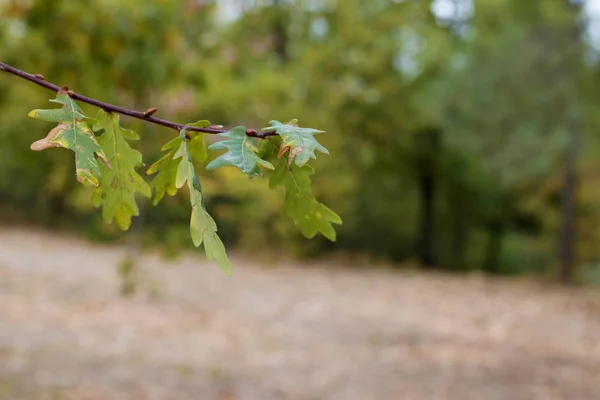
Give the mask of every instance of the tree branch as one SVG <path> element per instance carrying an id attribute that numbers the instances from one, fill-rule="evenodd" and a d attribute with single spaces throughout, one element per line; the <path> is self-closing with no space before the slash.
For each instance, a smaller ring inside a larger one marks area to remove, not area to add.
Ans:
<path id="1" fill-rule="evenodd" d="M 149 109 L 145 112 L 141 112 L 120 107 L 113 105 L 78 94 L 65 87 L 61 87 L 46 81 L 42 75 L 35 75 L 27 73 L 4 63 L 0 62 L 0 71 L 11 74 L 31 82 L 54 92 L 62 90 L 67 91 L 70 97 L 78 101 L 98 107 L 108 112 L 112 112 L 128 116 L 159 125 L 179 131 L 185 128 L 188 131 L 201 132 L 211 134 L 215 134 L 227 132 L 228 130 L 209 127 L 203 128 L 189 126 L 153 117 L 152 114 L 156 113 L 156 109 Z M 250 137 L 263 138 L 276 135 L 278 134 L 273 131 L 262 132 L 251 129 L 246 129 L 246 135 Z"/>

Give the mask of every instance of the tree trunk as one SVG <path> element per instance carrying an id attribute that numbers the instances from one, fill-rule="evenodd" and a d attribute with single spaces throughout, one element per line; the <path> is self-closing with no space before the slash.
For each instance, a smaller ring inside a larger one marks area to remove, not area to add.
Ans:
<path id="1" fill-rule="evenodd" d="M 439 158 L 441 133 L 438 128 L 427 128 L 420 131 L 416 134 L 418 154 L 418 178 L 420 213 L 420 220 L 418 253 L 420 262 L 423 267 L 428 268 L 437 266 L 436 242 L 436 230 L 435 203 L 437 184 L 437 159 Z"/>
<path id="2" fill-rule="evenodd" d="M 275 11 L 273 18 L 272 32 L 273 38 L 273 44 L 274 50 L 278 57 L 281 64 L 285 64 L 288 59 L 288 37 L 286 27 L 286 15 L 281 0 L 275 0 L 273 4 Z"/>
<path id="3" fill-rule="evenodd" d="M 566 117 L 568 126 L 567 141 L 565 152 L 564 177 L 562 195 L 562 224 L 560 238 L 559 261 L 559 278 L 562 283 L 569 283 L 573 281 L 575 263 L 576 259 L 575 242 L 576 195 L 578 182 L 577 171 L 577 161 L 579 156 L 581 144 L 581 136 L 578 83 L 577 68 L 570 62 L 565 69 L 570 72 L 570 81 L 568 96 L 568 101 L 565 107 L 567 111 Z M 575 45 L 571 46 L 572 58 L 581 59 L 582 55 L 581 44 L 581 32 L 582 28 L 577 17 L 581 12 L 581 4 L 572 2 L 573 19 L 568 27 L 568 36 Z"/>
<path id="4" fill-rule="evenodd" d="M 435 251 L 435 212 L 434 208 L 435 192 L 435 180 L 433 176 L 428 174 L 423 174 L 420 179 L 420 197 L 421 211 L 420 234 L 419 256 L 421 264 L 425 267 L 433 267 L 437 263 Z"/>
<path id="5" fill-rule="evenodd" d="M 450 196 L 449 200 L 451 224 L 450 255 L 450 265 L 453 269 L 458 270 L 464 269 L 466 266 L 466 252 L 468 240 L 469 223 L 468 222 L 468 210 L 466 210 L 463 202 L 465 201 L 464 196 L 461 196 L 461 190 L 450 190 Z"/>
<path id="6" fill-rule="evenodd" d="M 487 227 L 488 231 L 488 241 L 486 247 L 484 258 L 483 267 L 485 272 L 493 274 L 499 274 L 500 270 L 502 258 L 503 242 L 506 231 L 506 227 L 502 221 L 494 221 L 489 223 Z"/>
<path id="7" fill-rule="evenodd" d="M 577 185 L 576 161 L 579 153 L 579 132 L 574 126 L 569 131 L 568 142 L 565 157 L 565 168 L 562 195 L 562 223 L 560 239 L 559 262 L 559 280 L 566 283 L 572 282 L 576 255 L 575 254 L 575 208 Z"/>

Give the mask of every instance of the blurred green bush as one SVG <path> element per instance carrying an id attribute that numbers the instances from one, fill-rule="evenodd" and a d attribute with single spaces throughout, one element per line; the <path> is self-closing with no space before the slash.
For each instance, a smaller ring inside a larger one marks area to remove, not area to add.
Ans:
<path id="1" fill-rule="evenodd" d="M 598 55 L 587 42 L 575 43 L 563 34 L 577 24 L 580 10 L 557 1 L 476 0 L 450 16 L 432 12 L 441 0 L 416 2 L 364 1 L 360 0 L 241 2 L 237 10 L 225 7 L 217 1 L 187 0 L 6 0 L 0 3 L 0 60 L 87 95 L 134 109 L 159 108 L 159 116 L 182 122 L 210 119 L 213 123 L 261 128 L 271 119 L 288 120 L 292 118 L 327 131 L 320 139 L 333 155 L 319 158 L 314 182 L 316 195 L 343 216 L 338 243 L 303 239 L 282 212 L 282 193 L 268 191 L 266 180 L 249 179 L 230 168 L 202 174 L 208 208 L 216 216 L 224 242 L 250 252 L 258 248 L 307 258 L 333 252 L 371 255 L 396 262 L 418 262 L 459 271 L 479 269 L 500 273 L 544 272 L 553 267 L 560 217 L 561 164 L 573 115 L 577 114 L 586 144 L 578 157 L 579 195 L 577 247 L 581 264 L 598 258 L 600 207 L 598 148 L 593 131 L 599 117 L 593 112 L 598 86 L 597 62 L 583 62 Z M 76 184 L 69 152 L 56 150 L 32 154 L 28 144 L 43 136 L 49 127 L 26 118 L 28 110 L 47 106 L 48 92 L 16 78 L 0 74 L 0 207 L 4 220 L 80 228 L 91 238 L 107 240 L 122 236 L 115 228 L 104 224 L 89 202 L 89 191 Z M 188 207 L 185 198 L 168 198 L 154 211 L 146 203 L 138 225 L 143 225 L 144 241 L 150 245 L 162 244 L 172 251 L 187 246 Z M 125 122 L 142 135 L 141 149 L 148 165 L 159 157 L 159 147 L 175 133 L 136 121 Z"/>

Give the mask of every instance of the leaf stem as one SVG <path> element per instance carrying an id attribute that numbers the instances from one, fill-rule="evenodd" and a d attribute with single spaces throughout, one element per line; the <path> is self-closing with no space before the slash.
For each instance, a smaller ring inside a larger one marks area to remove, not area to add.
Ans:
<path id="1" fill-rule="evenodd" d="M 0 72 L 5 72 L 16 76 L 55 92 L 62 90 L 68 92 L 69 96 L 75 100 L 98 107 L 108 112 L 112 112 L 131 117 L 179 131 L 183 129 L 187 131 L 201 132 L 211 134 L 223 133 L 229 131 L 225 129 L 204 128 L 189 126 L 158 118 L 151 116 L 155 113 L 154 109 L 149 109 L 148 111 L 142 112 L 124 108 L 106 103 L 74 92 L 65 87 L 61 87 L 45 80 L 44 76 L 37 74 L 36 75 L 27 73 L 4 63 L 0 61 Z M 246 129 L 246 135 L 250 137 L 261 138 L 277 135 L 277 132 L 264 132 L 251 129 Z"/>

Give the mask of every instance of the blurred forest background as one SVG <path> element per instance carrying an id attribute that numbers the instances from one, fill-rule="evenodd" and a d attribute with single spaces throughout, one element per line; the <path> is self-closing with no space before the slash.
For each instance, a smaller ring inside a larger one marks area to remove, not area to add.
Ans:
<path id="1" fill-rule="evenodd" d="M 321 238 L 305 241 L 282 211 L 282 193 L 269 191 L 266 183 L 229 168 L 202 174 L 208 208 L 217 220 L 225 243 L 242 251 L 265 249 L 300 258 L 340 254 L 455 271 L 479 270 L 504 274 L 533 273 L 558 276 L 565 280 L 600 278 L 600 25 L 600 5 L 597 1 L 529 0 L 0 0 L 0 60 L 86 95 L 138 110 L 158 107 L 158 116 L 183 123 L 203 119 L 228 126 L 264 127 L 270 119 L 299 119 L 301 124 L 328 131 L 318 139 L 332 152 L 316 161 L 315 194 L 345 219 L 335 244 Z M 26 117 L 28 110 L 49 106 L 50 92 L 8 75 L 0 75 L 0 209 L 2 221 L 83 229 L 88 237 L 100 240 L 116 239 L 122 234 L 102 221 L 100 212 L 89 205 L 90 192 L 75 181 L 71 154 L 65 151 L 30 152 L 28 144 L 46 135 L 45 126 Z M 136 225 L 145 244 L 176 250 L 188 244 L 189 208 L 185 196 L 165 199 L 156 211 L 147 203 Z M 147 166 L 159 157 L 159 149 L 175 132 L 137 121 L 126 122 L 143 137 L 140 144 Z"/>

